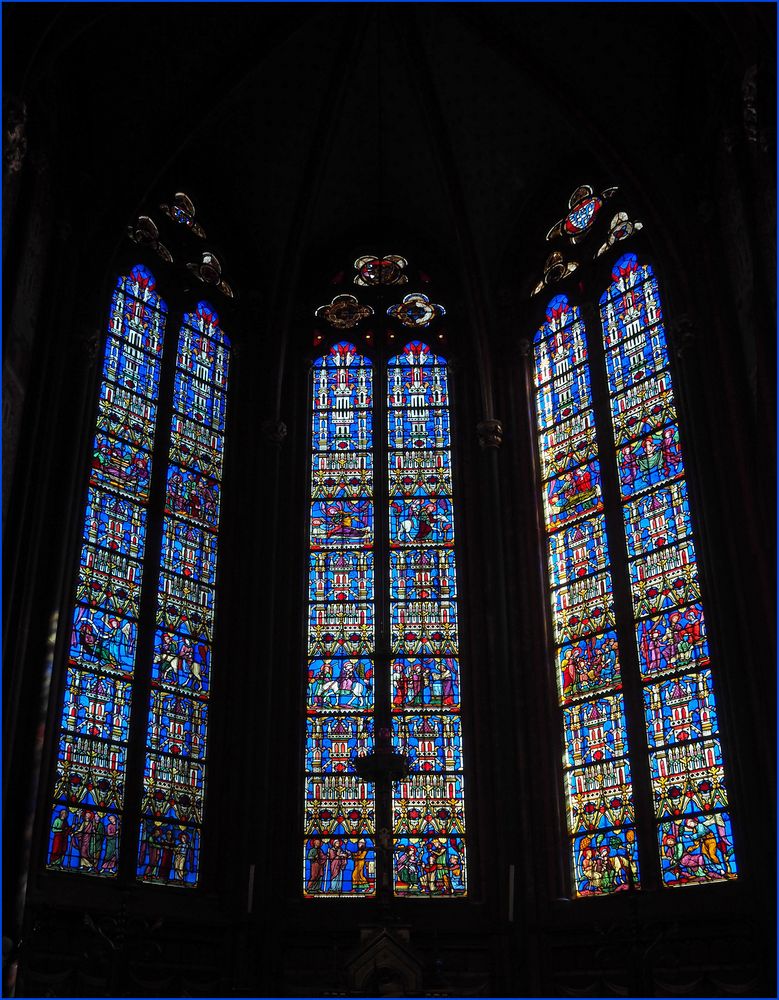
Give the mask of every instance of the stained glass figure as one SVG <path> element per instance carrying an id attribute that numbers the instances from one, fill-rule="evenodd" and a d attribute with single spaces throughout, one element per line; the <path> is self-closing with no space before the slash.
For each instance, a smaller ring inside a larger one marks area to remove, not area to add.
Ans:
<path id="1" fill-rule="evenodd" d="M 390 621 L 393 748 L 411 759 L 408 777 L 393 782 L 393 884 L 395 896 L 418 898 L 457 897 L 467 894 L 466 847 L 459 684 L 454 512 L 452 499 L 447 369 L 445 359 L 435 356 L 426 344 L 412 340 L 397 357 L 390 358 L 387 368 L 390 579 Z M 396 305 L 394 314 L 409 326 L 425 326 L 434 316 L 425 312 L 400 314 Z M 414 298 L 428 300 L 423 296 L 407 296 L 403 303 L 410 305 Z"/>
<path id="2" fill-rule="evenodd" d="M 215 596 L 225 415 L 231 346 L 211 305 L 201 301 L 193 313 L 185 314 L 179 335 L 174 378 L 174 400 L 162 536 L 162 549 L 146 742 L 137 878 L 147 882 L 196 887 L 199 882 L 203 809 L 208 765 L 207 734 L 212 675 L 212 641 L 216 607 Z"/>
<path id="3" fill-rule="evenodd" d="M 710 661 L 689 506 L 658 283 L 649 265 L 640 265 L 635 253 L 620 256 L 612 271 L 612 283 L 599 300 L 626 537 L 637 646 L 642 682 L 651 780 L 663 886 L 681 886 L 728 880 L 737 876 L 714 692 L 716 670 Z M 623 238 L 630 221 L 614 217 L 610 242 Z"/>
<path id="4" fill-rule="evenodd" d="M 117 874 L 121 826 L 123 821 L 127 743 L 136 659 L 140 589 L 143 577 L 148 498 L 160 371 L 167 310 L 156 291 L 155 277 L 140 264 L 127 275 L 119 277 L 112 298 L 105 346 L 89 484 L 83 523 L 82 540 L 60 725 L 47 858 L 47 867 L 111 878 Z"/>
<path id="5" fill-rule="evenodd" d="M 305 809 L 302 886 L 305 897 L 370 897 L 376 894 L 375 802 L 373 785 L 358 776 L 353 760 L 373 750 L 374 668 L 375 641 L 373 451 L 373 374 L 370 360 L 357 354 L 355 345 L 342 341 L 314 363 L 312 374 L 312 499 L 309 527 L 310 542 Z M 334 326 L 349 327 L 359 322 L 357 301 L 352 295 L 335 298 L 329 320 Z"/>
<path id="6" fill-rule="evenodd" d="M 423 328 L 436 318 L 446 314 L 446 310 L 442 305 L 430 302 L 430 298 L 422 293 L 411 293 L 403 298 L 401 302 L 392 306 L 387 309 L 387 315 L 399 319 L 404 326 L 411 328 Z"/>
<path id="7" fill-rule="evenodd" d="M 559 294 L 548 304 L 545 322 L 534 338 L 534 374 L 539 452 L 549 560 L 549 583 L 561 722 L 572 880 L 576 896 L 606 895 L 639 884 L 632 786 L 618 642 L 615 624 L 609 549 L 605 525 L 585 329 L 577 308 Z M 548 236 L 564 232 L 574 240 L 588 229 L 603 201 L 583 187 L 572 196 L 571 213 Z"/>

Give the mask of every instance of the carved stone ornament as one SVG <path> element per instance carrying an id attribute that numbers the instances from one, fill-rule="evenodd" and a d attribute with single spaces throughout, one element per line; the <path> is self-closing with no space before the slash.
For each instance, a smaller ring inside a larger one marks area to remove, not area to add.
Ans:
<path id="1" fill-rule="evenodd" d="M 671 345 L 676 357 L 681 358 L 684 354 L 687 348 L 696 338 L 696 332 L 694 322 L 686 315 L 683 314 L 676 317 L 674 321 L 670 324 L 668 332 Z"/>
<path id="2" fill-rule="evenodd" d="M 283 443 L 287 435 L 287 428 L 285 422 L 274 420 L 265 420 L 261 425 L 261 431 L 266 442 L 279 445 Z"/>
<path id="3" fill-rule="evenodd" d="M 21 101 L 10 102 L 6 110 L 4 129 L 4 163 L 6 171 L 12 175 L 20 172 L 24 163 L 27 151 L 27 138 L 26 134 L 27 116 L 26 105 Z"/>
<path id="4" fill-rule="evenodd" d="M 481 421 L 477 425 L 477 430 L 479 437 L 480 446 L 484 449 L 489 448 L 499 448 L 503 440 L 503 426 L 501 421 L 496 419 L 489 419 Z"/>

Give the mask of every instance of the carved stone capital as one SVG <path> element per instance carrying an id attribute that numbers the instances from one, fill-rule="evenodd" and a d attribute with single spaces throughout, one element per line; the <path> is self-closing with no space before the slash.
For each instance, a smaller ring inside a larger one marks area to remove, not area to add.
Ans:
<path id="1" fill-rule="evenodd" d="M 677 358 L 681 358 L 689 345 L 695 340 L 696 336 L 695 326 L 692 320 L 689 316 L 683 314 L 675 318 L 669 327 L 669 338 L 671 346 Z"/>
<path id="2" fill-rule="evenodd" d="M 27 120 L 27 110 L 24 102 L 17 100 L 11 100 L 5 111 L 5 116 L 3 141 L 4 164 L 5 170 L 10 174 L 18 174 L 21 170 L 25 161 L 28 145 L 26 132 Z"/>
<path id="3" fill-rule="evenodd" d="M 483 449 L 490 448 L 500 448 L 503 438 L 503 426 L 501 421 L 497 419 L 487 419 L 477 423 L 477 430 L 480 445 Z"/>
<path id="4" fill-rule="evenodd" d="M 102 335 L 102 331 L 98 329 L 92 330 L 88 329 L 83 331 L 80 337 L 80 346 L 87 363 L 90 367 L 98 363 L 101 357 Z"/>
<path id="5" fill-rule="evenodd" d="M 265 420 L 261 425 L 261 431 L 265 441 L 270 444 L 281 445 L 287 437 L 287 429 L 286 424 L 281 421 L 271 420 Z"/>

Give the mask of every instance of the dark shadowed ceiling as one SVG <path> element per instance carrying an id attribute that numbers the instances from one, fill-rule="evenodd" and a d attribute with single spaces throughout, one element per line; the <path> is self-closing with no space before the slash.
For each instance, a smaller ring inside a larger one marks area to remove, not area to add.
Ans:
<path id="1" fill-rule="evenodd" d="M 690 129 L 716 129 L 723 86 L 719 71 L 723 51 L 758 32 L 772 4 L 191 4 L 11 4 L 6 4 L 6 90 L 30 102 L 31 128 L 53 128 L 82 175 L 85 196 L 100 200 L 89 207 L 90 221 L 129 216 L 171 188 L 209 196 L 201 210 L 253 250 L 252 272 L 268 277 L 295 264 L 295 247 L 327 245 L 372 222 L 443 249 L 458 247 L 487 270 L 501 267 L 522 222 L 538 215 L 539 234 L 563 212 L 569 189 L 584 181 L 643 185 L 647 200 L 662 201 L 662 190 L 699 165 L 683 162 Z M 561 201 L 549 195 L 548 178 L 560 178 Z M 59 108 L 56 118 L 46 121 L 47 99 Z M 114 121 L 111 143 L 105 143 L 105 118 Z"/>

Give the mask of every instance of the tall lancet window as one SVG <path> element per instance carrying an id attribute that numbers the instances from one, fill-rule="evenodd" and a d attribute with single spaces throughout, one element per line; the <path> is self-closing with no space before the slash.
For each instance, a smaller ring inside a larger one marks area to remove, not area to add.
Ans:
<path id="1" fill-rule="evenodd" d="M 230 346 L 212 306 L 202 301 L 193 314 L 186 314 L 179 336 L 173 391 L 173 409 L 162 535 L 162 550 L 157 605 L 137 876 L 147 881 L 195 885 L 198 881 L 206 776 L 208 707 L 211 684 L 211 653 L 215 619 L 217 554 Z"/>
<path id="2" fill-rule="evenodd" d="M 375 665 L 374 580 L 373 372 L 370 360 L 358 354 L 354 345 L 343 340 L 315 362 L 312 374 L 313 412 L 312 435 L 309 590 L 307 728 L 305 808 L 305 893 L 312 896 L 374 895 L 376 887 L 374 784 L 357 773 L 353 757 L 373 750 L 374 669 Z"/>
<path id="3" fill-rule="evenodd" d="M 545 323 L 536 334 L 534 348 L 538 449 L 542 473 L 555 670 L 564 738 L 564 781 L 573 874 L 577 894 L 587 895 L 596 890 L 590 877 L 605 845 L 609 856 L 619 858 L 619 879 L 627 883 L 627 871 L 638 880 L 634 809 L 611 575 L 585 330 L 577 308 L 560 294 L 548 304 Z"/>
<path id="4" fill-rule="evenodd" d="M 627 551 L 631 598 L 642 688 L 652 792 L 663 884 L 671 886 L 717 881 L 735 877 L 736 868 L 711 665 L 683 461 L 658 284 L 651 267 L 631 252 L 620 257 L 613 266 L 612 282 L 599 301 Z"/>
<path id="5" fill-rule="evenodd" d="M 550 302 L 534 345 L 539 460 L 549 548 L 549 569 L 569 830 L 572 840 L 571 879 L 574 896 L 601 895 L 648 886 L 678 887 L 726 881 L 737 875 L 710 656 L 667 345 L 658 284 L 651 267 L 632 253 L 619 255 L 613 248 L 644 228 L 624 211 L 616 212 L 606 229 L 601 214 L 605 201 L 618 195 L 615 187 L 597 194 L 586 185 L 572 194 L 568 215 L 549 231 L 548 239 L 567 238 L 576 250 L 550 254 L 534 295 L 578 272 L 585 286 L 606 288 L 598 302 L 602 332 L 584 328 L 578 308 L 558 293 Z M 590 235 L 602 227 L 602 245 L 584 257 Z"/>
<path id="6" fill-rule="evenodd" d="M 464 802 L 459 682 L 459 651 L 449 419 L 448 373 L 445 360 L 433 354 L 427 344 L 414 340 L 388 362 L 388 398 L 391 684 L 393 741 L 398 752 L 409 756 L 409 774 L 393 783 L 392 802 L 395 845 L 394 886 L 398 896 L 418 896 L 429 892 L 466 893 Z"/>
<path id="7" fill-rule="evenodd" d="M 354 280 L 363 295 L 341 294 L 315 313 L 337 331 L 349 330 L 351 339 L 338 341 L 312 365 L 312 432 L 304 858 L 303 886 L 306 897 L 373 897 L 450 898 L 466 894 L 465 829 L 448 372 L 446 362 L 421 340 L 411 339 L 398 354 L 395 344 L 416 330 L 444 341 L 440 320 L 446 310 L 419 291 L 399 298 L 396 287 L 408 283 L 407 261 L 396 255 L 358 258 Z M 370 317 L 383 315 L 380 335 Z"/>
<path id="8" fill-rule="evenodd" d="M 127 805 L 124 795 L 133 686 L 139 667 L 137 656 L 141 587 L 143 582 L 154 439 L 167 308 L 155 289 L 155 277 L 139 264 L 117 281 L 110 309 L 87 496 L 60 731 L 47 861 L 48 868 L 86 872 L 108 878 L 117 875 L 119 847 Z"/>
<path id="9" fill-rule="evenodd" d="M 46 856 L 47 869 L 190 888 L 202 884 L 202 839 L 208 755 L 207 729 L 213 670 L 218 534 L 221 502 L 230 345 L 211 303 L 193 299 L 192 311 L 170 318 L 151 271 L 139 263 L 118 280 L 111 303 L 97 406 L 92 456 L 64 677 L 64 693 L 58 707 L 59 734 Z M 190 199 L 179 191 L 172 207 L 164 205 L 165 244 L 152 217 L 140 216 L 128 232 L 133 242 L 161 258 L 171 291 L 191 286 L 193 275 L 224 301 L 234 296 L 213 253 L 199 246 L 206 236 Z"/>

